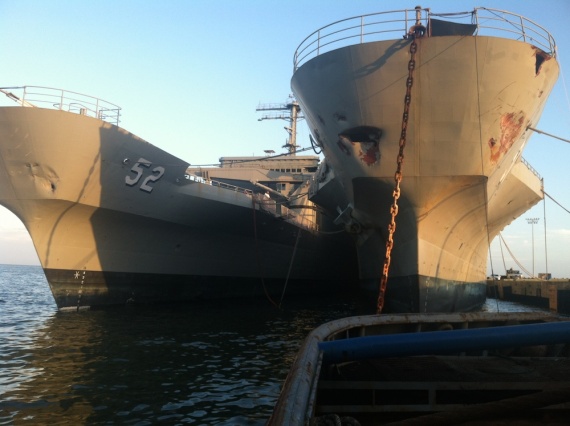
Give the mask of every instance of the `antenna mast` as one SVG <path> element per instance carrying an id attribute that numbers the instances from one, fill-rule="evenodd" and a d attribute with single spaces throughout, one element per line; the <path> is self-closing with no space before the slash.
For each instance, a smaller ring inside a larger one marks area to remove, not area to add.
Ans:
<path id="1" fill-rule="evenodd" d="M 297 150 L 296 137 L 297 130 L 296 129 L 298 119 L 303 119 L 304 117 L 300 115 L 300 107 L 297 101 L 290 95 L 288 101 L 282 104 L 259 104 L 255 111 L 276 111 L 269 114 L 264 114 L 258 121 L 273 119 L 278 119 L 289 120 L 289 125 L 284 128 L 290 136 L 283 147 L 288 149 L 289 154 L 294 156 Z M 287 113 L 279 113 L 279 111 L 287 111 Z"/>

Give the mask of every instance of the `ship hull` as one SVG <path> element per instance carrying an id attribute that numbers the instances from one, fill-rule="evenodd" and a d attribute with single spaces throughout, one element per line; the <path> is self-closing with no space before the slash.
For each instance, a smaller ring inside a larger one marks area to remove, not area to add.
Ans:
<path id="1" fill-rule="evenodd" d="M 486 298 L 486 285 L 479 282 L 472 283 L 452 281 L 425 276 L 390 277 L 386 292 L 382 313 L 432 312 L 467 312 L 479 309 Z M 376 279 L 360 280 L 361 287 L 372 296 L 378 294 L 380 281 Z"/>
<path id="2" fill-rule="evenodd" d="M 389 274 L 386 308 L 394 311 L 417 312 L 470 310 L 484 303 L 487 255 L 490 242 L 511 221 L 542 199 L 542 181 L 521 160 L 521 153 L 531 133 L 526 127 L 535 125 L 558 75 L 558 66 L 555 60 L 529 44 L 495 37 L 451 36 L 416 38 L 417 48 L 402 167 L 403 173 Z M 403 115 L 410 58 L 410 39 L 364 43 L 329 51 L 309 60 L 297 69 L 292 79 L 292 89 L 304 112 L 311 130 L 333 173 L 322 172 L 311 191 L 313 201 L 338 215 L 337 221 L 353 233 L 358 252 L 360 277 L 367 288 L 378 288 L 385 256 L 398 155 L 403 125 Z M 347 203 L 335 205 L 318 197 L 319 190 L 328 186 L 341 187 Z"/>
<path id="3" fill-rule="evenodd" d="M 355 257 L 341 235 L 327 237 L 310 228 L 266 212 L 253 202 L 251 193 L 226 189 L 189 180 L 185 176 L 188 164 L 118 127 L 97 119 L 67 112 L 33 108 L 0 108 L 0 156 L 3 166 L 0 172 L 0 203 L 20 218 L 30 234 L 58 307 L 72 309 L 116 304 L 176 302 L 206 298 L 247 297 L 263 295 L 278 299 L 283 293 L 310 292 L 349 285 L 355 277 Z"/>

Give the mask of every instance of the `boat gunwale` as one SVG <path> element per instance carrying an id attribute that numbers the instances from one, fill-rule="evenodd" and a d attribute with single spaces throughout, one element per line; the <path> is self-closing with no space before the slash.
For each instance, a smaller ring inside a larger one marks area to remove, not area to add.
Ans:
<path id="1" fill-rule="evenodd" d="M 515 321 L 521 322 L 556 321 L 562 320 L 560 316 L 551 312 L 541 311 L 539 312 L 477 312 L 444 314 L 440 313 L 413 313 L 397 314 L 365 315 L 343 318 L 325 323 L 311 331 L 302 344 L 285 380 L 268 425 L 279 425 L 283 424 L 302 425 L 311 417 L 314 406 L 314 401 L 323 358 L 323 352 L 319 347 L 319 343 L 341 337 L 344 332 L 344 338 L 357 337 L 348 335 L 349 330 L 359 329 L 363 330 L 367 327 L 386 325 L 409 325 L 416 324 L 418 328 L 417 332 L 421 332 L 421 325 L 439 323 L 443 324 L 460 323 L 468 325 L 472 323 L 485 323 Z M 309 379 L 302 379 L 308 375 Z"/>

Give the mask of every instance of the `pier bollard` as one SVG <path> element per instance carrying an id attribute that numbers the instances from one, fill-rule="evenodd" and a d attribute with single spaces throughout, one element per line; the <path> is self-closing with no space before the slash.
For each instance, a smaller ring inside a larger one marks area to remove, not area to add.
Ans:
<path id="1" fill-rule="evenodd" d="M 558 289 L 556 285 L 548 285 L 549 308 L 552 312 L 553 311 L 557 312 L 558 306 Z"/>

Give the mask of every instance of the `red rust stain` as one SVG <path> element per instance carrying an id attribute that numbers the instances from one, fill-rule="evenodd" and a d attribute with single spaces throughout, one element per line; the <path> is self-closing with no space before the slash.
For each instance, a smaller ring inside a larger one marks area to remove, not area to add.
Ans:
<path id="1" fill-rule="evenodd" d="M 373 142 L 367 143 L 361 142 L 361 149 L 359 153 L 359 157 L 361 161 L 370 166 L 377 163 L 380 157 L 378 146 L 378 144 Z"/>
<path id="2" fill-rule="evenodd" d="M 524 125 L 525 116 L 523 111 L 519 111 L 518 113 L 507 113 L 502 116 L 500 122 L 501 136 L 499 142 L 494 138 L 490 138 L 488 143 L 491 150 L 490 163 L 495 165 L 499 160 L 512 146 L 518 138 Z"/>

